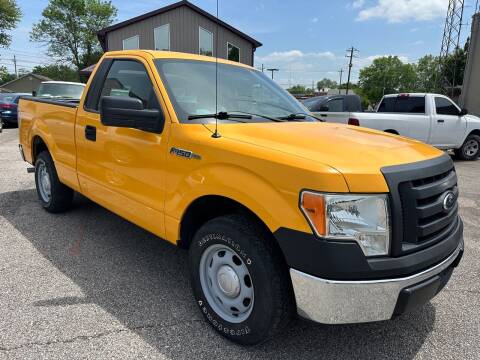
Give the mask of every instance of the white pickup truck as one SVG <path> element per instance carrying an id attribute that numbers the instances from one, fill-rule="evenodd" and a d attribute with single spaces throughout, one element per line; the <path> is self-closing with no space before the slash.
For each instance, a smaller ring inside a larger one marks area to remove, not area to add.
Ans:
<path id="1" fill-rule="evenodd" d="M 376 112 L 351 112 L 342 117 L 329 117 L 327 112 L 323 118 L 328 122 L 335 122 L 346 123 L 379 130 L 416 139 L 442 149 L 453 149 L 457 157 L 464 160 L 476 160 L 480 154 L 480 118 L 468 114 L 467 110 L 461 109 L 445 95 L 418 93 L 408 93 L 406 94 L 394 94 L 384 96 L 378 107 Z"/>

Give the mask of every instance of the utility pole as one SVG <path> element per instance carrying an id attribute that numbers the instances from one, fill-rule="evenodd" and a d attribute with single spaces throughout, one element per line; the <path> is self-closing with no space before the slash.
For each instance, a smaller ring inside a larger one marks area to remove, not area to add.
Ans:
<path id="1" fill-rule="evenodd" d="M 343 72 L 344 72 L 343 68 L 339 71 L 338 71 L 340 74 L 339 90 L 339 94 L 341 94 L 341 88 L 342 82 Z"/>
<path id="2" fill-rule="evenodd" d="M 280 70 L 277 68 L 270 68 L 266 70 L 271 72 L 271 77 L 273 81 L 274 78 L 274 72 L 278 72 Z"/>
<path id="3" fill-rule="evenodd" d="M 312 81 L 312 90 L 314 94 L 315 92 L 315 83 L 313 79 Z"/>
<path id="4" fill-rule="evenodd" d="M 265 69 L 264 64 L 262 64 L 261 69 L 262 73 L 263 73 Z"/>
<path id="5" fill-rule="evenodd" d="M 13 59 L 15 74 L 16 78 L 18 78 L 17 63 L 16 57 L 14 53 Z"/>
<path id="6" fill-rule="evenodd" d="M 357 48 L 356 50 L 353 46 L 349 49 L 346 50 L 351 53 L 350 54 L 345 56 L 350 59 L 349 62 L 348 78 L 347 82 L 346 93 L 348 96 L 349 90 L 351 74 L 351 70 L 353 65 L 353 58 L 357 56 L 354 55 L 354 53 L 359 51 Z"/>

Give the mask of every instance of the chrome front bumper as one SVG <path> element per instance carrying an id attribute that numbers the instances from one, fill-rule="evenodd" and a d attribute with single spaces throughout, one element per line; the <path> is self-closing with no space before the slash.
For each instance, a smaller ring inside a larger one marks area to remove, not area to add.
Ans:
<path id="1" fill-rule="evenodd" d="M 306 274 L 291 268 L 290 273 L 295 295 L 298 314 L 303 317 L 320 323 L 333 324 L 371 322 L 392 319 L 402 289 L 418 284 L 444 272 L 452 265 L 463 250 L 463 241 L 450 256 L 440 263 L 419 273 L 407 277 L 391 279 L 358 281 L 340 281 L 323 279 Z"/>

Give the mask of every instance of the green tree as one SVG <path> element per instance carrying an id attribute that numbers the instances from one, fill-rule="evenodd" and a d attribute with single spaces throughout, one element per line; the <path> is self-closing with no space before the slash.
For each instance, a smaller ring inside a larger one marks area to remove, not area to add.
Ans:
<path id="1" fill-rule="evenodd" d="M 111 24 L 115 18 L 118 10 L 111 4 L 111 1 L 95 0 L 50 0 L 48 6 L 43 10 L 41 20 L 33 26 L 30 36 L 31 40 L 42 43 L 48 47 L 48 53 L 52 56 L 58 59 L 69 62 L 79 71 L 84 67 L 92 64 L 92 61 L 98 60 L 98 54 L 102 51 L 96 34 L 98 30 Z"/>
<path id="2" fill-rule="evenodd" d="M 327 88 L 329 89 L 333 89 L 338 88 L 338 84 L 336 81 L 329 79 L 325 78 L 317 82 L 317 87 L 318 91 L 320 91 Z"/>
<path id="3" fill-rule="evenodd" d="M 439 58 L 435 56 L 431 55 L 427 55 L 421 58 L 420 58 L 415 68 L 417 76 L 417 80 L 416 85 L 414 90 L 420 92 L 438 92 L 438 82 L 439 62 Z"/>
<path id="4" fill-rule="evenodd" d="M 75 82 L 79 80 L 78 72 L 74 69 L 66 65 L 56 64 L 49 65 L 43 66 L 38 66 L 34 67 L 32 71 L 33 73 L 45 76 L 53 80 L 60 81 L 73 81 Z"/>
<path id="5" fill-rule="evenodd" d="M 286 90 L 288 91 L 292 94 L 297 95 L 308 95 L 313 94 L 313 90 L 310 88 L 306 88 L 305 86 L 301 85 L 296 85 Z"/>
<path id="6" fill-rule="evenodd" d="M 0 85 L 2 85 L 6 83 L 15 79 L 15 74 L 10 74 L 5 66 L 0 66 Z"/>
<path id="7" fill-rule="evenodd" d="M 396 56 L 389 56 L 375 59 L 371 65 L 360 70 L 359 80 L 358 84 L 364 94 L 370 103 L 375 103 L 379 101 L 384 94 L 400 92 L 409 92 L 413 90 L 417 82 L 417 76 L 415 66 L 411 64 L 405 64 Z"/>
<path id="8" fill-rule="evenodd" d="M 11 37 L 7 32 L 15 28 L 20 19 L 22 14 L 20 9 L 17 5 L 16 0 L 0 0 L 0 47 L 8 47 L 11 42 Z"/>

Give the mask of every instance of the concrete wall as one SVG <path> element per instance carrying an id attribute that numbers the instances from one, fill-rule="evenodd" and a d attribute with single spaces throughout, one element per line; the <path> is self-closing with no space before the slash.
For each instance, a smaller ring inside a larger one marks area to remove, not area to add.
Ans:
<path id="1" fill-rule="evenodd" d="M 480 12 L 474 15 L 472 22 L 472 29 L 469 53 L 464 78 L 462 93 L 460 101 L 461 106 L 468 109 L 471 114 L 480 116 Z"/>
<path id="2" fill-rule="evenodd" d="M 107 35 L 107 47 L 109 51 L 122 50 L 123 46 L 122 41 L 133 36 L 139 35 L 139 44 L 141 49 L 154 49 L 154 28 L 170 23 L 170 43 L 171 51 L 175 51 L 199 54 L 199 26 L 213 33 L 214 37 L 213 43 L 215 49 L 215 40 L 216 24 L 209 19 L 185 6 L 183 6 L 172 10 L 110 32 Z M 252 44 L 243 38 L 223 27 L 219 25 L 218 30 L 218 34 L 219 58 L 227 58 L 227 42 L 228 42 L 240 48 L 240 62 L 250 65 L 252 65 L 253 53 L 253 48 Z"/>

